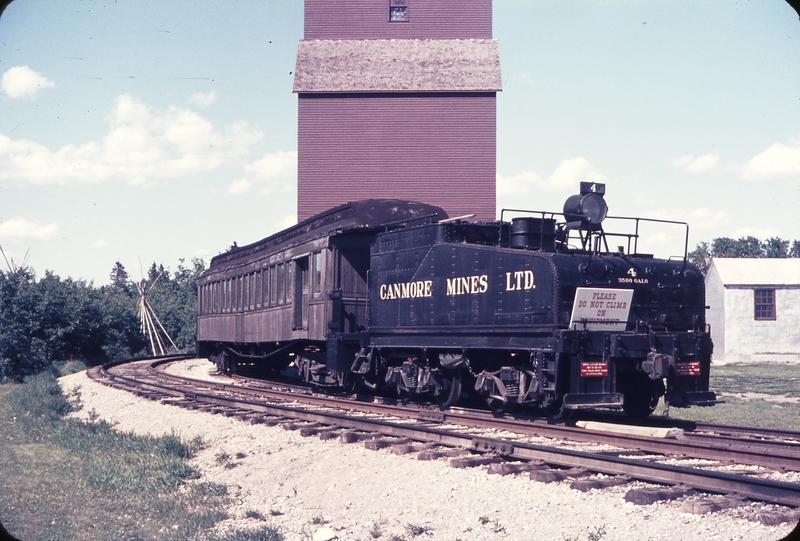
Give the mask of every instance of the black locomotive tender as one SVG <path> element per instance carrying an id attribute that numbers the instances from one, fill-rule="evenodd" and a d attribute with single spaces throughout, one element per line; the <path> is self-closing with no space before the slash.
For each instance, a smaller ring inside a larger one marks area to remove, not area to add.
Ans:
<path id="1" fill-rule="evenodd" d="M 505 411 L 515 404 L 536 405 L 557 414 L 584 408 L 621 408 L 635 418 L 651 414 L 662 395 L 668 406 L 713 405 L 717 397 L 708 390 L 712 345 L 705 323 L 705 291 L 701 272 L 687 260 L 688 227 L 685 223 L 639 218 L 610 218 L 628 225 L 629 233 L 604 232 L 602 223 L 607 216 L 604 184 L 581 182 L 581 193 L 566 200 L 563 213 L 535 212 L 506 221 L 481 224 L 447 216 L 440 207 L 400 200 L 365 200 L 338 206 L 260 241 L 214 257 L 208 270 L 199 278 L 198 354 L 212 360 L 221 371 L 278 373 L 292 366 L 306 382 L 352 392 L 364 386 L 414 400 L 427 394 L 445 408 L 458 401 L 462 391 L 485 398 L 494 411 Z M 682 258 L 664 260 L 636 251 L 642 221 L 685 225 L 687 237 Z M 624 245 L 611 252 L 607 246 L 612 237 Z"/>

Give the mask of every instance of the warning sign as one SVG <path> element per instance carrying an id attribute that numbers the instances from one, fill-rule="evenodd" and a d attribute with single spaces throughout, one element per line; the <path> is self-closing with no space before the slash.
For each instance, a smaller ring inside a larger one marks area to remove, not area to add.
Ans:
<path id="1" fill-rule="evenodd" d="M 580 377 L 608 377 L 608 363 L 604 361 L 597 361 L 593 362 L 580 362 Z"/>
<path id="2" fill-rule="evenodd" d="M 676 370 L 675 371 L 677 376 L 700 376 L 702 372 L 701 371 L 701 366 L 699 361 L 691 361 L 689 362 L 678 362 L 675 366 Z"/>
<path id="3" fill-rule="evenodd" d="M 633 294 L 632 289 L 577 288 L 570 323 L 570 328 L 581 330 L 624 331 L 626 327 Z"/>

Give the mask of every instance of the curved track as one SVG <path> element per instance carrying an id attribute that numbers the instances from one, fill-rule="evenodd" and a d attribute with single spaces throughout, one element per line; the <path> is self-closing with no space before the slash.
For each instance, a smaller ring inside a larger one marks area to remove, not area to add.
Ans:
<path id="1" fill-rule="evenodd" d="M 457 455 L 451 462 L 456 468 L 492 463 L 490 471 L 500 473 L 530 471 L 532 479 L 545 481 L 579 477 L 572 485 L 582 490 L 627 483 L 633 479 L 658 484 L 661 488 L 630 490 L 626 499 L 639 503 L 677 497 L 694 491 L 729 496 L 720 507 L 730 507 L 745 499 L 800 507 L 800 486 L 790 472 L 800 472 L 800 433 L 785 432 L 780 437 L 757 430 L 727 427 L 701 426 L 671 432 L 671 437 L 652 437 L 619 433 L 615 425 L 600 425 L 598 430 L 548 424 L 544 421 L 519 418 L 496 418 L 484 412 L 455 408 L 442 412 L 436 406 L 386 404 L 316 394 L 307 389 L 275 384 L 265 384 L 242 378 L 225 382 L 184 378 L 163 372 L 164 365 L 189 357 L 175 356 L 110 364 L 90 371 L 91 378 L 162 402 L 237 417 L 255 423 L 282 424 L 301 429 L 302 433 L 327 438 L 338 437 L 344 441 L 365 440 L 371 449 L 395 445 L 410 451 L 422 451 L 420 459 Z"/>

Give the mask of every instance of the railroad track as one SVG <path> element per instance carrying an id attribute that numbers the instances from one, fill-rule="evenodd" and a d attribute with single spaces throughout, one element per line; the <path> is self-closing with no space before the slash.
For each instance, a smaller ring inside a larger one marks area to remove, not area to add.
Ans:
<path id="1" fill-rule="evenodd" d="M 624 484 L 636 480 L 655 484 L 652 488 L 633 488 L 625 498 L 639 504 L 700 492 L 711 497 L 696 504 L 706 510 L 730 507 L 752 500 L 800 508 L 800 473 L 800 433 L 772 433 L 758 429 L 695 425 L 692 430 L 671 428 L 663 438 L 624 433 L 625 428 L 604 423 L 593 430 L 576 426 L 551 425 L 541 420 L 508 417 L 497 418 L 485 412 L 458 408 L 442 411 L 433 405 L 377 403 L 312 393 L 309 389 L 277 384 L 257 384 L 246 378 L 231 379 L 229 383 L 180 377 L 163 371 L 168 364 L 190 357 L 170 357 L 112 364 L 90 370 L 91 378 L 165 403 L 237 417 L 255 423 L 291 425 L 303 434 L 351 441 L 364 440 L 369 448 L 394 447 L 395 452 L 420 452 L 420 458 L 450 457 L 453 467 L 466 467 L 488 464 L 490 473 L 530 472 L 531 478 L 542 482 L 573 478 L 572 488 L 586 490 Z M 795 520 L 795 514 L 787 510 L 782 520 Z"/>

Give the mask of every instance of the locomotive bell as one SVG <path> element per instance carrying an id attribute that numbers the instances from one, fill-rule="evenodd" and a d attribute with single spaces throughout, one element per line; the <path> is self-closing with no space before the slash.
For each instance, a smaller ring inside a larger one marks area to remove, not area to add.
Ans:
<path id="1" fill-rule="evenodd" d="M 580 194 L 571 196 L 567 200 L 564 205 L 563 213 L 567 222 L 580 222 L 584 225 L 589 226 L 598 226 L 607 216 L 608 208 L 604 198 L 605 188 L 605 184 L 589 182 L 580 182 Z"/>

